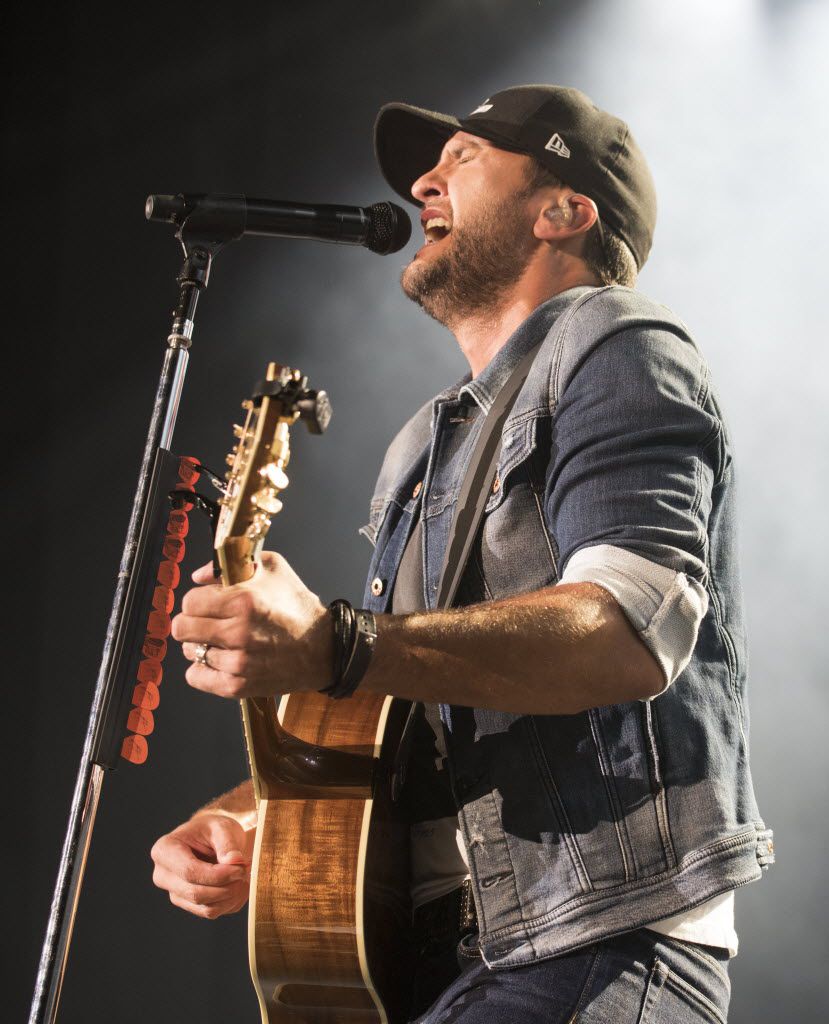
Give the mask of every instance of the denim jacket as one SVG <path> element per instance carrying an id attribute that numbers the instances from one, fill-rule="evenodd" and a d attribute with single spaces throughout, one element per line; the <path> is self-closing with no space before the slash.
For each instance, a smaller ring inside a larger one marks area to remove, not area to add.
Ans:
<path id="1" fill-rule="evenodd" d="M 581 288 L 562 293 L 537 308 L 478 377 L 451 387 L 429 402 L 408 422 L 389 447 L 372 500 L 366 536 L 375 544 L 364 601 L 375 612 L 389 611 L 396 573 L 417 510 L 422 525 L 424 603 L 432 609 L 453 513 L 475 436 L 453 447 L 454 459 L 440 459 L 450 431 L 464 429 L 462 407 L 472 396 L 486 410 L 520 357 L 541 339 L 545 340 L 504 426 L 496 478 L 456 604 L 498 599 L 556 584 L 574 552 L 600 543 L 622 547 L 701 582 L 709 604 L 689 663 L 672 685 L 656 698 L 598 707 L 573 715 L 528 715 L 442 704 L 450 776 L 468 855 L 484 959 L 493 968 L 524 965 L 681 912 L 755 879 L 773 859 L 772 834 L 758 814 L 749 767 L 745 637 L 736 551 L 734 478 L 729 440 L 704 361 L 684 325 L 668 309 L 627 288 Z M 568 685 L 551 662 L 549 686 Z"/>

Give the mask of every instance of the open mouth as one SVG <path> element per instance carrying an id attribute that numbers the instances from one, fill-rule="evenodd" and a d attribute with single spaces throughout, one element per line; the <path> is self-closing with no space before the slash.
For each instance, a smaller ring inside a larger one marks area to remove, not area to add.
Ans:
<path id="1" fill-rule="evenodd" d="M 423 224 L 426 241 L 427 246 L 433 244 L 445 238 L 451 232 L 451 223 L 442 217 L 430 217 Z"/>

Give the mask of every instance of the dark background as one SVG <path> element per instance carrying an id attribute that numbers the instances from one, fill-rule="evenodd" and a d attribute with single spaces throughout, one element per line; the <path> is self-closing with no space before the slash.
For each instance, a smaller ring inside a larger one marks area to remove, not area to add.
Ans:
<path id="1" fill-rule="evenodd" d="M 741 954 L 733 964 L 733 1022 L 816 1019 L 827 1007 L 821 984 L 827 950 L 823 894 L 826 689 L 822 521 L 826 500 L 825 328 L 817 306 L 824 292 L 827 136 L 811 127 L 825 121 L 827 7 L 810 2 L 666 5 L 657 1 L 556 3 L 549 0 L 310 3 L 301 4 L 159 5 L 102 8 L 7 6 L 2 33 L 6 76 L 3 105 L 7 455 L 5 749 L 7 790 L 3 850 L 5 1020 L 23 1020 L 28 1006 L 143 440 L 166 337 L 180 257 L 171 229 L 143 221 L 143 200 L 148 192 L 211 191 L 360 205 L 391 197 L 372 161 L 371 126 L 378 106 L 395 98 L 462 114 L 507 85 L 538 80 L 573 84 L 631 123 L 653 166 L 662 205 L 656 247 L 640 286 L 688 319 L 712 365 L 742 458 L 744 566 L 752 639 L 753 762 L 760 805 L 777 835 L 780 862 L 766 881 L 737 894 Z M 270 359 L 298 366 L 331 395 L 335 420 L 322 439 L 295 432 L 291 484 L 270 538 L 322 598 L 359 598 L 369 547 L 358 535 L 383 451 L 396 430 L 421 403 L 465 370 L 452 338 L 403 299 L 396 281 L 412 250 L 383 259 L 364 250 L 285 240 L 246 239 L 221 253 L 201 304 L 174 449 L 221 466 L 239 404 Z M 106 777 L 59 1019 L 64 1022 L 257 1020 L 247 969 L 244 915 L 210 924 L 175 911 L 151 884 L 148 851 L 156 837 L 241 778 L 245 770 L 236 707 L 187 689 L 180 656 L 169 654 L 149 762 Z M 190 567 L 209 557 L 207 528 L 193 524 Z"/>

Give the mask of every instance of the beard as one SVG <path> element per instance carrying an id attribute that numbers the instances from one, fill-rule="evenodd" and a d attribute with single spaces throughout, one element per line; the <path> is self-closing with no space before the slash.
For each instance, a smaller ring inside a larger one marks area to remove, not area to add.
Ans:
<path id="1" fill-rule="evenodd" d="M 521 201 L 527 197 L 527 192 L 518 192 L 495 203 L 482 204 L 469 225 L 454 227 L 451 232 L 452 240 L 444 254 L 427 261 L 412 261 L 401 274 L 401 285 L 406 295 L 421 306 L 426 313 L 449 328 L 469 316 L 480 316 L 498 309 L 507 291 L 516 284 L 524 272 L 536 242 L 530 229 L 530 219 Z"/>

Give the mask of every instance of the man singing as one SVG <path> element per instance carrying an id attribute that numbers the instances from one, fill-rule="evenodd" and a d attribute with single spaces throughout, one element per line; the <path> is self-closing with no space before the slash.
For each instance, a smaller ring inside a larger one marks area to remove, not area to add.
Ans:
<path id="1" fill-rule="evenodd" d="M 420 205 L 425 242 L 401 276 L 404 292 L 455 335 L 472 373 L 420 409 L 389 447 L 372 502 L 368 535 L 375 545 L 359 628 L 332 630 L 332 614 L 278 555 L 266 555 L 250 582 L 222 590 L 204 567 L 173 626 L 188 658 L 190 685 L 231 699 L 318 688 L 338 699 L 359 688 L 421 702 L 405 798 L 411 811 L 412 901 L 420 950 L 409 1019 L 425 1022 L 726 1021 L 729 998 L 728 959 L 737 952 L 733 892 L 773 861 L 772 841 L 755 803 L 748 761 L 744 626 L 736 554 L 733 466 L 730 443 L 705 363 L 681 320 L 632 288 L 651 247 L 657 205 L 651 175 L 629 128 L 573 88 L 525 85 L 498 92 L 461 120 L 401 104 L 385 105 L 376 123 L 376 157 L 391 188 Z M 255 810 L 247 783 L 156 842 L 154 880 L 178 906 L 207 918 L 238 910 L 245 902 Z M 504 423 L 497 469 L 453 609 L 435 607 L 445 551 L 465 473 L 488 414 L 520 363 L 530 368 Z M 345 672 L 335 669 L 360 645 L 361 657 Z"/>

